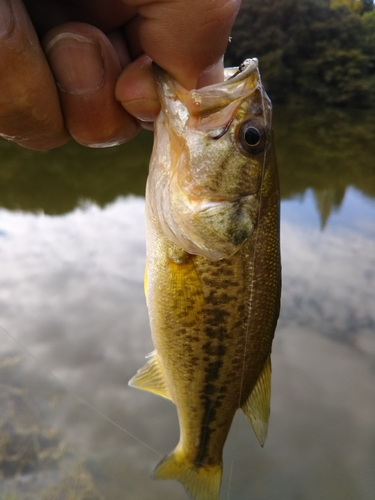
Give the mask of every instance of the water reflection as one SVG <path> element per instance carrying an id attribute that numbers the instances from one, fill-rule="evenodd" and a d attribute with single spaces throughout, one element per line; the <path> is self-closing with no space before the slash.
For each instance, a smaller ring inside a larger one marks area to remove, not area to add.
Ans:
<path id="1" fill-rule="evenodd" d="M 71 143 L 59 149 L 45 153 L 36 153 L 0 140 L 0 206 L 12 210 L 58 214 L 66 213 L 87 202 L 103 207 L 112 202 L 119 196 L 130 194 L 143 195 L 152 143 L 152 134 L 144 132 L 138 139 L 120 147 L 103 150 L 93 150 Z M 375 147 L 374 135 L 375 125 L 375 114 L 364 110 L 346 111 L 335 109 L 318 110 L 314 108 L 280 106 L 275 111 L 276 140 L 281 179 L 281 192 L 283 200 L 303 195 L 307 189 L 313 189 L 323 224 L 328 218 L 330 213 L 341 205 L 348 186 L 353 186 L 369 197 L 375 198 L 375 171 L 374 167 Z"/>
<path id="2" fill-rule="evenodd" d="M 127 381 L 144 362 L 144 357 L 152 348 L 142 284 L 144 264 L 143 198 L 131 195 L 143 193 L 151 136 L 146 136 L 127 149 L 92 152 L 71 144 L 59 152 L 43 154 L 31 153 L 1 142 L 0 157 L 0 260 L 1 264 L 0 283 L 0 469 L 5 477 L 0 483 L 0 496 L 12 493 L 12 499 L 58 500 L 67 498 L 101 500 L 186 498 L 179 484 L 151 481 L 148 475 L 161 456 L 171 450 L 179 439 L 175 409 L 168 401 L 127 387 Z M 248 424 L 241 414 L 235 421 L 225 451 L 225 472 L 222 498 L 235 500 L 288 498 L 353 500 L 373 498 L 375 443 L 375 207 L 370 157 L 373 140 L 365 150 L 360 139 L 368 128 L 359 133 L 357 117 L 342 125 L 342 140 L 352 149 L 346 154 L 316 126 L 317 118 L 307 123 L 303 136 L 301 112 L 287 116 L 281 109 L 277 122 L 283 196 L 282 215 L 283 289 L 282 312 L 274 346 L 272 415 L 268 442 L 263 450 L 259 448 Z M 350 124 L 351 136 L 344 132 Z"/>
<path id="3" fill-rule="evenodd" d="M 375 198 L 375 173 L 374 166 L 375 144 L 374 138 L 375 130 L 375 114 L 371 112 L 358 110 L 343 110 L 326 108 L 322 110 L 295 106 L 286 108 L 280 107 L 276 109 L 275 118 L 276 137 L 278 157 L 281 173 L 281 184 L 282 198 L 289 198 L 305 192 L 309 187 L 317 193 L 332 193 L 332 199 L 335 205 L 339 205 L 348 186 L 353 186 L 369 197 Z"/>
<path id="4" fill-rule="evenodd" d="M 38 153 L 24 149 L 0 139 L 0 206 L 12 210 L 35 212 L 41 211 L 47 214 L 62 214 L 72 211 L 77 206 L 93 202 L 102 207 L 112 202 L 119 196 L 131 193 L 143 195 L 144 193 L 147 170 L 152 143 L 152 134 L 144 132 L 137 140 L 116 148 L 102 149 L 88 149 L 71 142 L 59 149 L 42 153 Z"/>

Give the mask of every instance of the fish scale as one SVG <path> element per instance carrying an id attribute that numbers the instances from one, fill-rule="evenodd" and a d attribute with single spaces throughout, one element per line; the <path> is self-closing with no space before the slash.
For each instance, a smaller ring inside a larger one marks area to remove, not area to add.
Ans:
<path id="1" fill-rule="evenodd" d="M 147 266 L 145 289 L 155 350 L 145 365 L 130 381 L 130 385 L 171 399 L 176 405 L 180 428 L 180 439 L 176 449 L 159 463 L 154 472 L 155 479 L 176 479 L 182 483 L 193 500 L 217 500 L 220 492 L 223 448 L 234 416 L 238 408 L 244 410 L 262 447 L 266 438 L 269 414 L 271 373 L 270 354 L 280 306 L 279 192 L 276 162 L 271 131 L 271 104 L 261 84 L 256 60 L 247 60 L 239 69 L 227 70 L 227 81 L 188 93 L 160 68 L 155 69 L 162 109 L 156 124 L 156 134 L 146 193 L 146 222 Z M 246 130 L 250 127 L 250 140 L 259 138 L 259 143 L 246 142 Z M 191 154 L 191 144 L 201 149 Z M 199 101 L 199 112 L 195 106 Z"/>

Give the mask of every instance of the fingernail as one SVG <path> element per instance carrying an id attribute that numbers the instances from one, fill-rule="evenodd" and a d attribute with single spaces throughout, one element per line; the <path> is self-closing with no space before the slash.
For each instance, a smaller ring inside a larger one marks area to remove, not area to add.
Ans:
<path id="1" fill-rule="evenodd" d="M 139 123 L 141 127 L 145 130 L 150 131 L 154 131 L 154 122 L 152 121 L 141 121 L 140 119 Z"/>
<path id="2" fill-rule="evenodd" d="M 0 3 L 0 37 L 3 38 L 9 34 L 12 29 L 14 20 L 13 15 L 10 4 L 10 0 L 2 0 Z"/>
<path id="3" fill-rule="evenodd" d="M 105 77 L 103 62 L 100 45 L 93 40 L 78 34 L 70 33 L 63 33 L 58 35 L 46 46 L 45 51 L 54 74 L 56 82 L 61 91 L 72 94 L 85 95 L 93 93 L 102 87 L 104 83 Z"/>
<path id="4" fill-rule="evenodd" d="M 222 57 L 218 62 L 207 68 L 199 76 L 197 82 L 197 89 L 214 84 L 219 83 L 224 81 L 224 63 Z"/>

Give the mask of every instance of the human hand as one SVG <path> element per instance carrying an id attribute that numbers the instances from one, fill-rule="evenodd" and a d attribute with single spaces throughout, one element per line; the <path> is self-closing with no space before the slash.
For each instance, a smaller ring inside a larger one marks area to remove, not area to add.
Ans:
<path id="1" fill-rule="evenodd" d="M 0 0 L 0 135 L 29 149 L 48 150 L 64 144 L 71 137 L 85 146 L 104 147 L 123 143 L 133 138 L 143 125 L 146 129 L 159 113 L 159 103 L 151 69 L 152 59 L 188 89 L 222 80 L 222 58 L 234 20 L 239 8 L 240 0 L 70 0 Z"/>

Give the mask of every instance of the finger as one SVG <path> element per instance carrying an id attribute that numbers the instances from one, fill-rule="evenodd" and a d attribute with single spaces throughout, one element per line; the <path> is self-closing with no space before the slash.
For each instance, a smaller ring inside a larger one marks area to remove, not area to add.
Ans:
<path id="1" fill-rule="evenodd" d="M 151 66 L 152 61 L 149 57 L 144 55 L 139 58 L 127 66 L 121 74 L 116 84 L 115 93 L 116 98 L 128 112 L 139 120 L 143 124 L 144 128 L 149 128 L 149 124 L 155 120 L 160 110 L 160 105 Z"/>
<path id="2" fill-rule="evenodd" d="M 139 39 L 144 52 L 186 88 L 190 89 L 201 85 L 199 79 L 202 74 L 203 84 L 223 78 L 223 66 L 220 62 L 227 46 L 231 29 L 240 6 L 240 0 L 155 0 L 151 2 L 147 0 L 126 0 L 126 3 L 135 6 L 141 19 L 139 27 Z"/>
<path id="3" fill-rule="evenodd" d="M 23 0 L 27 11 L 37 32 L 40 36 L 44 35 L 52 28 L 74 20 L 86 23 L 95 26 L 105 33 L 119 28 L 123 25 L 136 14 L 136 9 L 120 0 L 80 0 Z"/>
<path id="4" fill-rule="evenodd" d="M 33 27 L 20 0 L 0 0 L 0 135 L 25 147 L 40 150 L 50 149 L 61 145 L 67 141 L 69 137 L 65 129 L 59 103 L 55 83 Z"/>
<path id="5" fill-rule="evenodd" d="M 115 84 L 121 70 L 119 61 L 115 51 L 107 37 L 95 27 L 81 23 L 67 23 L 48 32 L 43 42 L 46 54 L 57 84 L 62 109 L 67 129 L 73 138 L 83 145 L 93 147 L 107 147 L 123 143 L 134 137 L 139 132 L 140 127 L 136 120 L 127 113 L 114 97 Z"/>
<path id="6" fill-rule="evenodd" d="M 115 51 L 119 61 L 121 69 L 124 69 L 131 61 L 131 57 L 129 53 L 128 47 L 126 43 L 124 35 L 121 30 L 115 30 L 105 34 L 110 41 Z"/>

